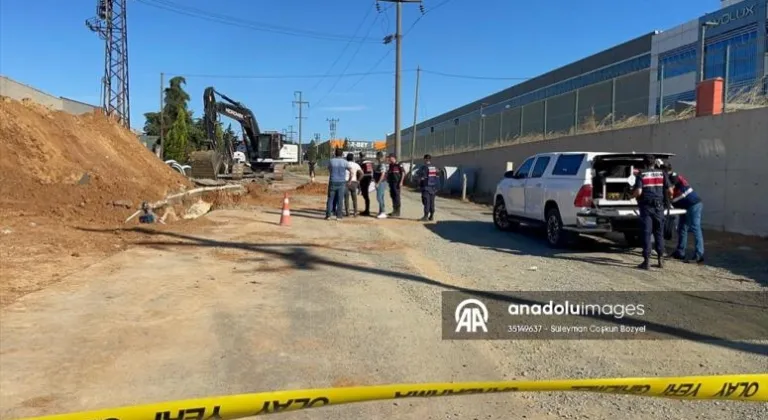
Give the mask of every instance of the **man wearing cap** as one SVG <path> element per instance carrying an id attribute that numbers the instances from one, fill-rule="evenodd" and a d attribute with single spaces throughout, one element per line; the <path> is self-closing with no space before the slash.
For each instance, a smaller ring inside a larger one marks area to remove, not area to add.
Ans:
<path id="1" fill-rule="evenodd" d="M 387 183 L 389 184 L 390 194 L 393 204 L 393 212 L 389 215 L 393 217 L 400 217 L 401 201 L 401 189 L 403 185 L 405 177 L 405 171 L 401 163 L 397 161 L 396 155 L 393 153 L 389 155 L 389 164 L 387 170 Z"/>
<path id="2" fill-rule="evenodd" d="M 637 200 L 640 213 L 640 220 L 643 227 L 643 262 L 637 267 L 648 271 L 651 252 L 651 236 L 653 236 L 658 260 L 658 267 L 663 269 L 664 245 L 663 235 L 665 214 L 664 200 L 669 188 L 669 181 L 657 164 L 655 157 L 647 154 L 644 159 L 645 169 L 640 170 L 636 176 L 634 186 L 633 195 Z"/>
<path id="3" fill-rule="evenodd" d="M 431 163 L 431 155 L 427 154 L 424 157 L 424 165 L 418 170 L 417 177 L 421 191 L 421 195 L 423 206 L 423 216 L 419 221 L 430 221 L 434 220 L 435 206 L 435 199 L 439 181 L 437 168 Z"/>

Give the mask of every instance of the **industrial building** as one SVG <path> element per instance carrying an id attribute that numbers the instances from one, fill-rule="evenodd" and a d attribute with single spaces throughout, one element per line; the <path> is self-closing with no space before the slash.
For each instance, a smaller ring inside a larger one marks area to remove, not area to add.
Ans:
<path id="1" fill-rule="evenodd" d="M 768 11 L 766 7 L 767 0 L 723 0 L 721 4 L 721 9 L 656 35 L 653 39 L 651 65 L 657 70 L 651 73 L 651 88 L 648 115 L 657 115 L 661 102 L 666 110 L 678 101 L 695 101 L 695 89 L 697 81 L 701 79 L 701 62 L 699 53 L 704 45 L 703 79 L 721 77 L 726 80 L 731 97 L 760 86 L 760 81 L 764 81 L 768 64 L 768 48 L 766 22 Z M 663 82 L 660 87 L 659 81 L 663 76 Z"/>
<path id="2" fill-rule="evenodd" d="M 719 10 L 667 31 L 654 31 L 555 70 L 417 124 L 414 154 L 417 158 L 425 153 L 436 155 L 479 149 L 509 142 L 520 137 L 572 132 L 585 124 L 608 124 L 631 117 L 656 116 L 661 105 L 666 108 L 678 102 L 695 100 L 695 88 L 700 76 L 698 52 L 705 45 L 704 78 L 723 77 L 728 79 L 728 91 L 732 94 L 751 87 L 764 78 L 768 64 L 766 33 L 766 0 L 723 0 Z M 410 159 L 412 147 L 412 127 L 402 129 L 402 158 Z M 387 136 L 387 150 L 394 150 L 394 133 Z M 726 70 L 726 57 L 730 64 Z"/>

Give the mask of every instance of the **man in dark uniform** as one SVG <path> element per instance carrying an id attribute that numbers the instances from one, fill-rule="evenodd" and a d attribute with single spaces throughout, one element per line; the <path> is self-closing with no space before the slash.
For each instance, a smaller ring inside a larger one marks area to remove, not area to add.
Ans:
<path id="1" fill-rule="evenodd" d="M 427 154 L 424 157 L 424 165 L 419 169 L 418 176 L 419 184 L 421 191 L 421 195 L 423 206 L 423 216 L 419 221 L 430 221 L 434 220 L 435 206 L 435 199 L 439 181 L 437 168 L 431 163 L 431 155 Z"/>
<path id="2" fill-rule="evenodd" d="M 643 261 L 637 268 L 649 270 L 649 261 L 651 253 L 651 238 L 653 234 L 658 260 L 658 267 L 663 269 L 664 243 L 663 235 L 664 227 L 664 200 L 669 188 L 669 181 L 660 168 L 657 167 L 655 156 L 649 155 L 644 157 L 645 169 L 640 170 L 636 175 L 633 194 L 637 199 L 640 213 L 640 218 L 643 228 Z"/>
<path id="3" fill-rule="evenodd" d="M 387 171 L 387 183 L 388 183 L 393 204 L 393 212 L 389 215 L 393 217 L 400 217 L 401 199 L 401 190 L 405 177 L 405 171 L 401 163 L 397 162 L 396 155 L 393 153 L 389 155 L 389 165 Z"/>
<path id="4" fill-rule="evenodd" d="M 363 170 L 363 175 L 360 181 L 360 187 L 365 205 L 365 210 L 360 214 L 363 216 L 370 216 L 370 194 L 369 190 L 370 186 L 373 181 L 374 163 L 370 160 L 366 160 L 364 152 L 360 152 L 360 160 L 359 164 Z"/>

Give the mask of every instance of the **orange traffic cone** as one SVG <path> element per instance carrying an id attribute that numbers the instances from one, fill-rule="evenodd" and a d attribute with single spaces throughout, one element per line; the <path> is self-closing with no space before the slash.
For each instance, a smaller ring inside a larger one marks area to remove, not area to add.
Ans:
<path id="1" fill-rule="evenodd" d="M 284 195 L 284 197 L 281 216 L 279 225 L 283 226 L 290 226 L 291 224 L 288 193 L 286 192 Z"/>

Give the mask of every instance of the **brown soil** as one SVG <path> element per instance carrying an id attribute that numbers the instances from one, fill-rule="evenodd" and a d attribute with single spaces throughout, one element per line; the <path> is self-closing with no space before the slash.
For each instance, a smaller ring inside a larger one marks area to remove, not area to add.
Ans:
<path id="1" fill-rule="evenodd" d="M 139 142 L 134 134 L 99 114 L 77 116 L 55 111 L 30 102 L 20 102 L 4 98 L 0 102 L 0 172 L 3 181 L 0 185 L 0 217 L 28 216 L 46 216 L 61 220 L 73 220 L 93 222 L 115 222 L 126 219 L 134 210 L 112 204 L 119 199 L 129 201 L 135 210 L 143 199 L 150 201 L 160 199 L 170 192 L 191 186 L 186 180 L 158 159 Z"/>
<path id="2" fill-rule="evenodd" d="M 191 187 L 188 181 L 172 170 L 139 143 L 135 135 L 99 114 L 73 115 L 54 111 L 29 101 L 18 102 L 7 98 L 0 98 L 0 239 L 0 270 L 3 274 L 0 283 L 0 306 L 13 302 L 19 297 L 63 278 L 86 265 L 92 264 L 126 247 L 130 235 L 110 233 L 112 228 L 123 226 L 123 221 L 137 209 L 142 201 L 153 201 L 163 198 L 166 194 Z M 205 221 L 184 222 L 174 224 L 174 230 L 203 225 Z M 165 230 L 169 226 L 156 226 Z"/>
<path id="3" fill-rule="evenodd" d="M 299 186 L 296 190 L 302 194 L 313 195 L 326 195 L 328 190 L 328 185 L 323 183 L 312 183 Z"/>

